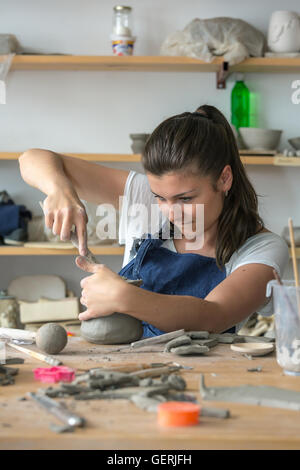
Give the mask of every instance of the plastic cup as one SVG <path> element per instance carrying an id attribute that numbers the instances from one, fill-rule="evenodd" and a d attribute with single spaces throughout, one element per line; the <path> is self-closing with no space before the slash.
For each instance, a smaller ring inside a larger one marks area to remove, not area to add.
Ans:
<path id="1" fill-rule="evenodd" d="M 275 318 L 276 350 L 276 356 L 278 364 L 283 368 L 283 372 L 287 375 L 300 376 L 300 287 L 296 287 L 294 281 L 283 281 L 281 285 L 274 281 L 268 282 L 268 289 L 272 289 L 273 293 L 273 303 Z M 267 290 L 267 295 L 271 292 Z"/>
<path id="2" fill-rule="evenodd" d="M 112 35 L 111 37 L 112 43 L 113 54 L 117 56 L 129 56 L 133 55 L 134 45 L 135 41 L 135 37 L 129 36 L 116 36 Z"/>

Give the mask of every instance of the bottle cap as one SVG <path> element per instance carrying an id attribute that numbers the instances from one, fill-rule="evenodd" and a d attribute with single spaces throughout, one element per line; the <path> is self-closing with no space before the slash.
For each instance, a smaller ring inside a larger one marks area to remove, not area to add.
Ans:
<path id="1" fill-rule="evenodd" d="M 186 426 L 195 425 L 199 423 L 200 410 L 200 406 L 194 403 L 188 402 L 171 401 L 162 403 L 158 407 L 158 413 L 157 417 L 159 425 L 164 426 Z"/>

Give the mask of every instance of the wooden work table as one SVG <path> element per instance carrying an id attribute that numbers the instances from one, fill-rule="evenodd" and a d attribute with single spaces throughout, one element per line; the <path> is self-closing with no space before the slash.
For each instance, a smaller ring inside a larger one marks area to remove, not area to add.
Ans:
<path id="1" fill-rule="evenodd" d="M 15 376 L 15 384 L 0 387 L 0 449 L 152 449 L 177 450 L 209 449 L 300 449 L 300 412 L 275 408 L 224 402 L 202 401 L 199 392 L 199 374 L 204 373 L 206 386 L 236 386 L 245 384 L 258 385 L 267 385 L 300 391 L 300 377 L 285 376 L 276 361 L 275 352 L 263 357 L 248 358 L 232 351 L 228 344 L 219 344 L 204 356 L 182 357 L 163 352 L 157 344 L 155 351 L 124 352 L 102 353 L 106 349 L 112 350 L 112 346 L 99 346 L 88 343 L 79 337 L 71 337 L 67 346 L 59 356 L 64 365 L 76 368 L 78 373 L 96 367 L 113 368 L 117 370 L 130 371 L 147 366 L 155 362 L 166 363 L 170 361 L 193 367 L 192 371 L 181 369 L 180 373 L 187 383 L 187 393 L 194 394 L 200 403 L 207 407 L 229 408 L 232 417 L 225 419 L 203 417 L 196 427 L 162 428 L 157 425 L 156 414 L 144 411 L 127 400 L 102 400 L 76 401 L 72 398 L 56 399 L 64 401 L 70 409 L 86 419 L 86 426 L 69 433 L 57 434 L 49 429 L 49 424 L 57 422 L 55 418 L 42 409 L 32 400 L 20 401 L 28 391 L 35 392 L 39 388 L 51 385 L 35 381 L 33 377 L 33 369 L 48 365 L 7 347 L 7 357 L 24 357 L 24 364 L 8 365 L 19 369 L 19 374 Z M 247 368 L 262 366 L 262 372 L 248 372 Z"/>

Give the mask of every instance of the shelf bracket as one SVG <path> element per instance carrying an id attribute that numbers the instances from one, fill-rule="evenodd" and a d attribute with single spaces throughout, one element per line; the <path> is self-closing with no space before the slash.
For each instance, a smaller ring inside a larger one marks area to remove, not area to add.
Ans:
<path id="1" fill-rule="evenodd" d="M 216 73 L 217 85 L 217 89 L 225 89 L 226 87 L 226 80 L 229 74 L 229 63 L 225 61 L 224 60 L 221 65 L 219 70 Z"/>

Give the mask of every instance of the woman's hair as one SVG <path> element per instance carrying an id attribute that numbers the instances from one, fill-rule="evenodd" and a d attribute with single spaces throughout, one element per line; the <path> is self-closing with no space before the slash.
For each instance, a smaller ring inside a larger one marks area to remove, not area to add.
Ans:
<path id="1" fill-rule="evenodd" d="M 142 159 L 145 171 L 158 176 L 178 170 L 188 170 L 191 165 L 195 166 L 201 176 L 207 176 L 211 177 L 213 187 L 217 191 L 216 184 L 226 164 L 231 166 L 233 177 L 232 186 L 224 200 L 224 206 L 219 217 L 216 247 L 216 264 L 221 268 L 227 263 L 234 252 L 250 237 L 254 235 L 265 226 L 258 213 L 258 202 L 256 193 L 246 174 L 245 170 L 240 158 L 236 140 L 230 125 L 222 113 L 215 106 L 202 105 L 193 113 L 187 112 L 173 116 L 165 120 L 153 131 L 146 144 Z"/>

